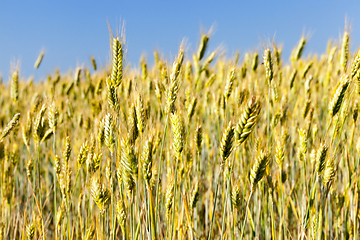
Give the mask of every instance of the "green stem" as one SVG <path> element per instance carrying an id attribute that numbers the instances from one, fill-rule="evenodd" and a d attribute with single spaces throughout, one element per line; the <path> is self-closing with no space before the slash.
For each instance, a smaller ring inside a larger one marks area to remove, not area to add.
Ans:
<path id="1" fill-rule="evenodd" d="M 249 203 L 253 194 L 253 190 L 251 190 L 248 200 L 246 205 L 245 216 L 242 226 L 241 234 L 240 239 L 241 240 L 243 239 L 244 230 L 247 218 L 247 213 L 249 205 Z"/>
<path id="2" fill-rule="evenodd" d="M 173 208 L 173 214 L 171 232 L 171 240 L 173 239 L 173 235 L 175 222 L 175 218 L 176 204 L 176 198 L 177 182 L 177 177 L 178 165 L 178 161 L 181 159 L 177 159 L 177 156 L 176 159 L 175 172 L 174 179 L 174 191 Z"/>
<path id="3" fill-rule="evenodd" d="M 53 218 L 54 220 L 54 224 L 56 227 L 57 215 L 57 194 L 56 177 L 56 171 L 54 166 L 53 171 L 53 175 L 54 193 L 54 214 Z M 55 134 L 55 129 L 53 132 L 53 155 L 55 156 L 56 139 Z M 55 239 L 57 240 L 57 232 L 55 227 Z"/>
<path id="4" fill-rule="evenodd" d="M 162 157 L 163 153 L 162 152 L 163 150 L 166 133 L 168 123 L 169 115 L 168 113 L 166 120 L 163 137 L 162 138 L 162 142 L 160 151 L 159 166 L 159 172 L 156 187 L 156 191 L 155 208 L 155 224 L 156 224 L 157 216 L 158 218 L 158 213 L 160 208 L 158 203 L 159 195 L 159 184 L 161 176 L 162 170 Z M 156 227 L 156 225 L 154 226 Z"/>
<path id="5" fill-rule="evenodd" d="M 228 196 L 226 192 L 224 199 L 223 197 L 223 216 L 222 220 L 221 235 L 221 240 L 223 240 L 224 228 L 225 228 L 224 224 L 225 226 L 225 218 L 226 212 L 227 198 Z"/>
<path id="6" fill-rule="evenodd" d="M 221 166 L 218 174 L 216 187 L 215 194 L 213 210 L 212 215 L 210 226 L 210 228 L 208 236 L 208 240 L 212 239 L 211 238 L 211 235 L 214 219 L 216 207 L 217 197 L 219 184 L 222 171 L 222 166 Z"/>

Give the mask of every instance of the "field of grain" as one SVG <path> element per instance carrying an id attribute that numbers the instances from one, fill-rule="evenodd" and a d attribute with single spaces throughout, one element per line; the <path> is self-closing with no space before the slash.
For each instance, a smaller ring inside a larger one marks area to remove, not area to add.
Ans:
<path id="1" fill-rule="evenodd" d="M 174 59 L 162 59 L 160 53 L 154 52 L 154 65 L 141 60 L 139 68 L 129 68 L 126 59 L 126 45 L 121 35 L 111 35 L 112 62 L 106 68 L 98 69 L 93 57 L 86 66 L 64 75 L 56 71 L 45 80 L 25 79 L 18 68 L 13 69 L 11 79 L 0 83 L 0 163 L 1 199 L 0 220 L 0 239 L 221 239 L 359 239 L 359 177 L 360 132 L 357 124 L 360 88 L 360 53 L 349 53 L 350 34 L 346 29 L 337 44 L 330 40 L 325 54 L 302 56 L 308 39 L 305 35 L 294 48 L 290 60 L 282 58 L 281 47 L 272 42 L 258 50 L 227 58 L 218 49 L 213 52 L 207 50 L 210 35 L 202 34 L 196 53 L 187 52 L 185 44 L 180 46 Z M 41 67 L 42 53 L 33 67 Z"/>

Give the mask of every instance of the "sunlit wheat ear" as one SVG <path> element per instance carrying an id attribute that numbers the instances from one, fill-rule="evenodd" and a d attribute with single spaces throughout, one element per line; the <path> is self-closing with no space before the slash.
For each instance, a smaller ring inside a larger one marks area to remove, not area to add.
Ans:
<path id="1" fill-rule="evenodd" d="M 174 80 L 175 82 L 178 77 L 179 76 L 181 67 L 183 63 L 184 57 L 184 47 L 182 44 L 179 49 L 178 55 L 173 64 L 172 73 L 170 75 L 170 79 L 173 83 Z"/>
<path id="2" fill-rule="evenodd" d="M 137 121 L 138 118 L 137 117 L 136 108 L 134 104 L 132 104 L 129 109 L 128 120 L 128 134 L 127 138 L 129 139 L 131 145 L 134 145 L 137 138 L 138 138 L 139 132 Z"/>
<path id="3" fill-rule="evenodd" d="M 68 135 L 65 140 L 65 146 L 63 150 L 63 157 L 64 163 L 65 164 L 64 167 L 66 172 L 68 170 L 71 151 L 72 150 L 71 147 L 70 137 Z"/>
<path id="4" fill-rule="evenodd" d="M 289 81 L 290 83 L 290 89 L 292 89 L 294 85 L 294 83 L 297 73 L 297 69 L 294 69 L 291 74 L 290 77 Z"/>
<path id="5" fill-rule="evenodd" d="M 105 143 L 111 153 L 114 151 L 115 138 L 114 127 L 114 122 L 112 114 L 109 113 L 105 116 L 104 121 Z"/>
<path id="6" fill-rule="evenodd" d="M 340 64 L 344 73 L 346 72 L 346 69 L 349 57 L 349 37 L 350 39 L 349 32 L 346 30 L 345 30 L 343 35 L 341 48 L 340 55 Z"/>
<path id="7" fill-rule="evenodd" d="M 36 120 L 35 118 L 34 126 L 33 137 L 36 142 L 41 142 L 39 141 L 43 138 L 45 131 L 43 123 L 43 119 L 46 109 L 46 105 L 44 104 L 41 109 L 37 115 Z"/>
<path id="8" fill-rule="evenodd" d="M 84 239 L 85 240 L 90 240 L 94 239 L 95 233 L 95 229 L 93 225 L 91 225 L 86 231 L 86 233 Z"/>
<path id="9" fill-rule="evenodd" d="M 221 166 L 225 165 L 226 161 L 231 153 L 231 152 L 233 148 L 234 134 L 234 127 L 231 121 L 230 121 L 227 126 L 224 130 L 220 144 L 220 151 L 219 149 L 221 160 Z"/>
<path id="10" fill-rule="evenodd" d="M 195 110 L 197 103 L 197 98 L 194 97 L 191 101 L 189 105 L 188 104 L 187 112 L 187 116 L 189 120 L 190 122 L 195 112 Z"/>
<path id="11" fill-rule="evenodd" d="M 145 128 L 145 113 L 143 100 L 140 94 L 139 94 L 137 98 L 136 105 L 136 111 L 137 123 L 137 127 L 142 138 Z"/>
<path id="12" fill-rule="evenodd" d="M 202 126 L 200 125 L 198 126 L 197 127 L 195 131 L 195 138 L 196 150 L 199 155 L 201 153 L 202 137 Z"/>
<path id="13" fill-rule="evenodd" d="M 169 113 L 171 113 L 175 111 L 175 103 L 177 96 L 179 88 L 178 85 L 178 81 L 176 80 L 171 82 L 169 88 L 166 93 L 167 95 L 167 107 L 166 111 Z"/>
<path id="14" fill-rule="evenodd" d="M 269 86 L 273 78 L 274 73 L 273 70 L 273 66 L 271 53 L 270 49 L 266 49 L 264 52 L 263 59 L 265 67 L 266 77 L 266 78 L 267 79 Z"/>
<path id="15" fill-rule="evenodd" d="M 60 180 L 61 176 L 60 176 L 62 168 L 61 161 L 60 157 L 57 155 L 55 155 L 54 160 L 55 170 L 58 181 L 60 182 Z"/>
<path id="16" fill-rule="evenodd" d="M 107 89 L 107 94 L 108 102 L 111 108 L 116 112 L 118 112 L 119 108 L 119 103 L 115 86 L 113 84 L 109 78 L 106 79 Z"/>
<path id="17" fill-rule="evenodd" d="M 31 223 L 26 226 L 26 235 L 28 240 L 33 240 L 35 235 L 36 228 L 33 221 Z"/>
<path id="18" fill-rule="evenodd" d="M 280 48 L 277 46 L 275 45 L 277 44 L 273 44 L 274 52 L 274 61 L 278 67 L 281 67 L 281 60 L 282 48 Z"/>
<path id="19" fill-rule="evenodd" d="M 34 69 L 38 69 L 44 57 L 45 53 L 44 51 L 41 51 L 39 55 L 34 64 Z"/>
<path id="20" fill-rule="evenodd" d="M 248 137 L 252 131 L 253 126 L 255 125 L 258 118 L 259 117 L 261 108 L 259 100 L 255 99 L 257 98 L 253 96 L 246 106 L 243 112 L 237 125 L 236 124 L 235 135 L 235 139 L 238 144 L 240 144 L 244 142 Z"/>
<path id="21" fill-rule="evenodd" d="M 170 215 L 173 203 L 174 197 L 174 184 L 172 181 L 168 183 L 166 190 L 165 203 L 166 215 L 166 219 L 169 220 Z"/>
<path id="22" fill-rule="evenodd" d="M 300 161 L 304 161 L 306 157 L 307 149 L 307 131 L 304 129 L 298 129 L 299 137 L 299 142 L 298 153 Z"/>
<path id="23" fill-rule="evenodd" d="M 164 91 L 164 87 L 162 83 L 158 80 L 156 79 L 154 80 L 155 84 L 155 94 L 160 103 L 162 102 L 162 96 Z"/>
<path id="24" fill-rule="evenodd" d="M 148 74 L 148 72 L 147 63 L 144 61 L 142 61 L 142 76 L 141 76 L 143 81 L 145 82 L 147 78 Z"/>
<path id="25" fill-rule="evenodd" d="M 198 49 L 197 58 L 200 62 L 204 56 L 206 50 L 208 45 L 209 37 L 209 36 L 204 34 L 204 35 L 201 36 L 200 44 Z"/>
<path id="26" fill-rule="evenodd" d="M 103 88 L 104 83 L 104 79 L 102 78 L 100 78 L 97 83 L 95 88 L 95 92 L 97 95 L 101 95 Z"/>
<path id="27" fill-rule="evenodd" d="M 100 144 L 102 147 L 105 142 L 105 126 L 104 119 L 102 119 L 99 124 L 97 139 L 98 138 L 99 145 Z"/>
<path id="28" fill-rule="evenodd" d="M 108 189 L 103 185 L 101 184 L 99 179 L 95 178 L 93 179 L 92 179 L 90 192 L 93 199 L 98 207 L 101 214 L 104 214 L 108 204 L 110 197 L 110 193 Z"/>
<path id="29" fill-rule="evenodd" d="M 91 166 L 91 172 L 93 172 L 93 173 L 100 169 L 101 166 L 99 165 L 101 165 L 102 153 L 94 153 L 93 156 Z"/>
<path id="30" fill-rule="evenodd" d="M 241 192 L 241 188 L 239 184 L 236 184 L 233 188 L 231 194 L 231 200 L 233 205 L 236 209 L 240 211 L 242 200 Z"/>
<path id="31" fill-rule="evenodd" d="M 113 182 L 112 167 L 113 169 L 112 163 L 112 159 L 108 157 L 106 161 L 105 174 L 105 176 L 110 186 L 110 189 L 112 189 L 113 184 L 112 180 Z"/>
<path id="32" fill-rule="evenodd" d="M 304 37 L 301 37 L 300 41 L 299 41 L 298 45 L 292 54 L 291 60 L 293 61 L 291 62 L 295 62 L 297 61 L 301 58 L 305 45 L 307 41 L 308 40 Z"/>
<path id="33" fill-rule="evenodd" d="M 356 124 L 358 116 L 359 110 L 359 101 L 357 100 L 355 100 L 354 105 L 352 117 L 354 122 L 354 124 Z"/>
<path id="34" fill-rule="evenodd" d="M 352 79 L 358 74 L 360 67 L 360 48 L 357 52 L 357 53 L 354 57 L 354 59 L 352 63 L 351 70 L 351 75 L 350 75 Z"/>
<path id="35" fill-rule="evenodd" d="M 323 171 L 325 167 L 326 161 L 326 156 L 328 149 L 327 145 L 325 143 L 321 143 L 316 155 L 316 164 L 315 168 L 316 172 L 320 175 Z"/>
<path id="36" fill-rule="evenodd" d="M 324 170 L 323 179 L 324 187 L 325 185 L 328 189 L 330 187 L 335 176 L 336 172 L 336 170 L 334 164 L 334 159 L 331 158 L 327 160 L 326 165 Z"/>
<path id="37" fill-rule="evenodd" d="M 281 139 L 277 139 L 275 154 L 275 159 L 281 170 L 285 157 L 285 142 L 282 137 Z"/>
<path id="38" fill-rule="evenodd" d="M 18 101 L 19 93 L 18 94 L 19 88 L 19 81 L 18 72 L 19 71 L 15 70 L 12 75 L 12 77 L 10 85 L 11 91 L 10 89 L 11 98 L 15 104 Z"/>
<path id="39" fill-rule="evenodd" d="M 193 79 L 193 72 L 192 65 L 190 61 L 188 61 L 185 66 L 185 79 L 188 80 L 186 81 L 191 83 Z"/>
<path id="40" fill-rule="evenodd" d="M 65 199 L 63 199 L 62 202 L 57 211 L 57 215 L 56 218 L 57 220 L 56 225 L 56 229 L 59 230 L 61 229 L 61 226 L 63 222 L 63 220 L 65 216 Z"/>
<path id="41" fill-rule="evenodd" d="M 82 70 L 80 67 L 77 67 L 75 71 L 74 78 L 74 82 L 76 86 L 79 86 L 81 78 L 81 74 Z"/>
<path id="42" fill-rule="evenodd" d="M 59 115 L 59 113 L 56 107 L 55 103 L 52 103 L 49 108 L 48 119 L 50 129 L 51 129 L 55 132 L 57 127 Z"/>
<path id="43" fill-rule="evenodd" d="M 311 68 L 313 64 L 313 62 L 310 62 L 306 64 L 303 70 L 302 77 L 304 79 L 305 79 L 307 74 Z"/>
<path id="44" fill-rule="evenodd" d="M 2 221 L 0 224 L 0 239 L 4 239 L 4 237 L 6 233 L 5 232 L 5 225 Z"/>
<path id="45" fill-rule="evenodd" d="M 179 76 L 184 57 L 184 50 L 182 46 L 181 46 L 177 57 L 173 64 L 172 72 L 170 75 L 170 85 L 167 91 L 167 112 L 170 113 L 174 112 L 175 108 L 175 103 L 177 96 L 179 88 L 179 83 L 178 76 Z"/>
<path id="46" fill-rule="evenodd" d="M 26 166 L 26 173 L 28 178 L 31 179 L 31 177 L 34 165 L 33 167 L 33 160 L 34 159 L 30 158 L 27 163 Z"/>
<path id="47" fill-rule="evenodd" d="M 111 79 L 112 85 L 116 88 L 121 84 L 123 75 L 123 52 L 122 43 L 119 39 L 118 36 L 117 38 L 113 38 L 112 47 L 112 64 Z"/>
<path id="48" fill-rule="evenodd" d="M 235 72 L 235 67 L 232 67 L 229 72 L 227 78 L 224 92 L 224 96 L 226 100 L 227 102 L 231 94 L 233 86 L 234 81 L 236 77 Z"/>
<path id="49" fill-rule="evenodd" d="M 93 170 L 93 163 L 95 151 L 95 147 L 96 143 L 95 138 L 92 136 L 91 136 L 89 148 L 87 156 L 86 163 L 87 170 L 90 174 Z"/>
<path id="50" fill-rule="evenodd" d="M 137 160 L 134 151 L 133 147 L 130 142 L 128 138 L 123 138 L 121 144 L 122 153 L 121 154 L 121 165 L 122 179 L 126 188 L 129 198 L 130 198 L 135 188 L 135 177 L 137 165 Z"/>
<path id="51" fill-rule="evenodd" d="M 195 184 L 194 188 L 191 195 L 189 203 L 191 208 L 193 209 L 197 207 L 196 206 L 199 200 L 199 194 L 200 196 L 199 189 L 199 181 L 197 180 Z"/>
<path id="52" fill-rule="evenodd" d="M 256 72 L 258 65 L 259 60 L 259 56 L 257 52 L 256 52 L 253 57 L 252 64 L 252 66 L 251 67 L 253 72 Z"/>
<path id="53" fill-rule="evenodd" d="M 171 115 L 171 123 L 173 135 L 173 146 L 176 153 L 177 159 L 178 161 L 180 157 L 184 147 L 185 132 L 183 119 L 181 118 L 180 114 L 176 112 Z"/>
<path id="54" fill-rule="evenodd" d="M 250 173 L 250 177 L 251 187 L 252 191 L 254 191 L 258 182 L 262 179 L 265 174 L 267 165 L 268 165 L 270 161 L 269 156 L 267 152 L 261 151 L 255 163 L 252 168 Z"/>
<path id="55" fill-rule="evenodd" d="M 32 118 L 31 111 L 28 111 L 27 118 L 25 125 L 25 126 L 22 127 L 22 134 L 24 142 L 28 149 L 29 151 L 30 149 L 30 139 L 32 131 Z"/>
<path id="56" fill-rule="evenodd" d="M 95 72 L 97 69 L 97 65 L 94 57 L 92 57 L 90 58 L 92 65 L 92 66 Z"/>
<path id="57" fill-rule="evenodd" d="M 154 139 L 152 135 L 151 135 L 145 144 L 143 151 L 142 158 L 143 170 L 143 174 L 145 181 L 147 187 L 150 187 L 150 182 L 152 175 L 153 148 L 153 143 Z"/>
<path id="58" fill-rule="evenodd" d="M 124 209 L 123 202 L 122 200 L 118 200 L 116 204 L 116 216 L 122 231 L 123 235 L 127 234 L 126 233 L 126 213 Z"/>
<path id="59" fill-rule="evenodd" d="M 72 172 L 70 168 L 69 166 L 66 172 L 66 199 L 70 199 L 71 186 L 72 182 L 71 176 Z"/>
<path id="60" fill-rule="evenodd" d="M 78 154 L 77 161 L 78 167 L 81 168 L 84 163 L 85 163 L 89 149 L 88 143 L 86 140 L 82 145 L 80 149 L 79 156 Z"/>
<path id="61" fill-rule="evenodd" d="M 209 66 L 213 61 L 217 54 L 217 51 L 216 50 L 210 54 L 204 61 L 202 66 L 201 67 L 200 72 L 205 71 L 207 71 Z"/>
<path id="62" fill-rule="evenodd" d="M 53 135 L 54 133 L 53 129 L 48 129 L 44 134 L 43 139 L 42 137 L 41 142 L 45 142 L 50 139 Z"/>
<path id="63" fill-rule="evenodd" d="M 340 109 L 341 105 L 343 101 L 347 90 L 350 83 L 350 80 L 348 76 L 347 75 L 343 75 L 343 76 L 340 81 L 341 81 L 335 92 L 335 93 L 329 105 L 329 108 L 331 117 L 333 117 L 337 114 Z"/>
<path id="64" fill-rule="evenodd" d="M 2 132 L 0 139 L 1 142 L 17 125 L 18 125 L 20 117 L 20 113 L 16 113 L 18 114 L 15 114 L 11 121 L 10 121 L 6 127 Z"/>

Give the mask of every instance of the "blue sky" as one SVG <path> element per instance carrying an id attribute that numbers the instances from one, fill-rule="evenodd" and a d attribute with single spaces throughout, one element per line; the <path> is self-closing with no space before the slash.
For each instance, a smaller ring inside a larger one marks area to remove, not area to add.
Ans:
<path id="1" fill-rule="evenodd" d="M 288 0 L 284 1 L 213 1 L 209 0 L 159 1 L 115 1 L 67 0 L 57 1 L 26 0 L 22 1 L 1 1 L 0 6 L 0 71 L 5 82 L 9 79 L 11 62 L 21 61 L 21 76 L 26 78 L 33 74 L 37 78 L 45 78 L 47 74 L 52 74 L 55 68 L 59 68 L 62 73 L 80 66 L 90 66 L 90 57 L 94 56 L 99 66 L 107 64 L 110 58 L 108 20 L 115 32 L 124 20 L 127 44 L 127 62 L 136 67 L 143 52 L 151 63 L 153 60 L 153 50 L 158 49 L 166 59 L 171 61 L 183 38 L 186 38 L 188 53 L 194 51 L 198 45 L 201 29 L 207 31 L 212 25 L 214 30 L 210 39 L 209 51 L 213 50 L 220 45 L 231 56 L 238 50 L 242 53 L 256 49 L 260 50 L 263 43 L 273 39 L 278 43 L 283 43 L 283 57 L 287 60 L 291 51 L 303 33 L 311 35 L 304 54 L 325 52 L 327 41 L 331 38 L 338 41 L 344 29 L 345 17 L 351 25 L 351 50 L 355 52 L 360 42 L 360 1 L 325 0 L 303 1 Z M 35 61 L 42 48 L 47 52 L 39 69 L 35 71 L 33 67 Z"/>

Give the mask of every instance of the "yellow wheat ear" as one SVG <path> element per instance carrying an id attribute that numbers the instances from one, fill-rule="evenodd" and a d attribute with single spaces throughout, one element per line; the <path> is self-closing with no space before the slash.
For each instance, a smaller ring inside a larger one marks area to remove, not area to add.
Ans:
<path id="1" fill-rule="evenodd" d="M 16 113 L 18 114 L 15 114 L 11 121 L 9 122 L 7 126 L 3 131 L 0 137 L 0 141 L 1 141 L 18 125 L 20 117 L 20 113 Z"/>
<path id="2" fill-rule="evenodd" d="M 230 155 L 233 148 L 234 134 L 234 127 L 231 121 L 230 121 L 227 126 L 224 130 L 220 144 L 220 155 L 222 162 L 221 160 L 221 165 L 224 165 L 226 161 Z"/>
<path id="3" fill-rule="evenodd" d="M 252 168 L 250 173 L 250 177 L 251 187 L 252 191 L 254 191 L 258 182 L 262 179 L 265 174 L 267 165 L 269 164 L 269 156 L 267 152 L 261 151 L 261 152 L 256 160 L 256 161 Z"/>
<path id="4" fill-rule="evenodd" d="M 341 78 L 339 86 L 337 88 L 329 105 L 330 113 L 331 117 L 334 117 L 338 112 L 339 111 L 345 96 L 347 90 L 350 83 L 350 80 L 348 76 L 346 75 L 345 75 Z"/>
<path id="5" fill-rule="evenodd" d="M 235 139 L 238 144 L 240 144 L 244 142 L 248 137 L 252 131 L 252 129 L 256 123 L 260 114 L 260 112 L 261 108 L 259 100 L 255 98 L 257 97 L 252 97 L 245 108 L 235 129 Z"/>

